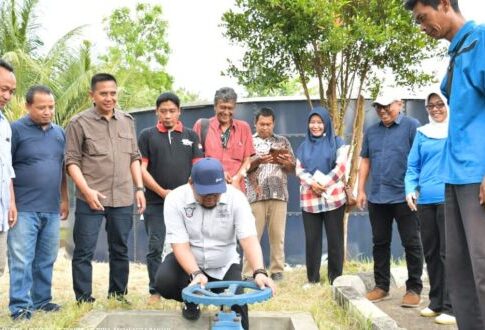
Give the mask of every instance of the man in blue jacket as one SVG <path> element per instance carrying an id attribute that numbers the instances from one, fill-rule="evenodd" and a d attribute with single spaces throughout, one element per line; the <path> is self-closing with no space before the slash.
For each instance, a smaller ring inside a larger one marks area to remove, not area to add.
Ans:
<path id="1" fill-rule="evenodd" d="M 483 145 L 483 134 L 485 127 L 485 25 L 477 25 L 472 21 L 466 21 L 460 11 L 457 0 L 406 0 L 405 5 L 407 9 L 412 10 L 414 18 L 424 32 L 435 39 L 445 39 L 449 41 L 450 66 L 441 86 L 443 94 L 447 97 L 450 110 L 450 117 L 448 139 L 444 147 L 441 170 L 446 187 L 445 192 L 446 236 L 447 240 L 446 257 L 447 276 L 452 304 L 455 310 L 458 325 L 460 329 L 485 329 L 485 239 L 485 149 Z"/>

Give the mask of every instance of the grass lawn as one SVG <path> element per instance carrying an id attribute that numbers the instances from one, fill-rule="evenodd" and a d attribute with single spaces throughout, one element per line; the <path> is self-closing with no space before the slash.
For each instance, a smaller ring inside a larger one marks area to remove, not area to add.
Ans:
<path id="1" fill-rule="evenodd" d="M 85 305 L 78 307 L 75 302 L 72 288 L 71 267 L 70 260 L 65 256 L 65 252 L 61 251 L 55 265 L 53 283 L 53 301 L 62 305 L 62 311 L 55 313 L 36 312 L 31 321 L 12 322 L 9 316 L 8 305 L 8 271 L 0 280 L 0 328 L 41 328 L 45 329 L 83 327 L 78 323 L 81 318 L 92 310 L 118 310 L 122 309 L 145 310 L 180 310 L 180 303 L 162 299 L 160 303 L 154 306 L 148 306 L 146 302 L 148 295 L 147 291 L 148 279 L 145 265 L 136 263 L 130 264 L 129 292 L 127 299 L 133 304 L 127 308 L 119 303 L 106 299 L 108 283 L 108 263 L 93 263 L 93 296 L 98 300 L 92 305 Z M 278 283 L 278 291 L 276 296 L 266 303 L 250 305 L 250 310 L 267 311 L 303 311 L 310 312 L 317 323 L 320 329 L 370 329 L 369 324 L 344 310 L 332 300 L 331 288 L 326 281 L 326 269 L 322 268 L 322 276 L 325 280 L 320 286 L 307 290 L 301 289 L 306 280 L 306 273 L 305 268 L 296 268 L 285 272 L 285 279 Z M 345 267 L 344 273 L 352 273 L 371 270 L 373 264 L 348 262 Z M 214 306 L 206 309 L 215 311 Z"/>

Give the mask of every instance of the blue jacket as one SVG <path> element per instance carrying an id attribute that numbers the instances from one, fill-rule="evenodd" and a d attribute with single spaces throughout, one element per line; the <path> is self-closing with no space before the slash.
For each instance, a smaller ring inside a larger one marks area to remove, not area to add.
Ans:
<path id="1" fill-rule="evenodd" d="M 443 182 L 453 184 L 465 184 L 480 183 L 485 175 L 485 148 L 483 144 L 485 131 L 485 25 L 477 25 L 472 21 L 468 21 L 453 38 L 449 47 L 449 53 L 452 54 L 463 36 L 470 31 L 473 31 L 466 39 L 455 61 L 451 90 L 451 96 L 447 95 L 446 90 L 448 75 L 443 79 L 441 87 L 443 94 L 447 97 L 450 110 L 449 133 L 443 152 L 441 169 Z"/>
<path id="2" fill-rule="evenodd" d="M 439 171 L 443 148 L 447 139 L 436 139 L 430 138 L 418 131 L 415 138 L 410 152 L 408 158 L 408 165 L 405 177 L 405 185 L 406 195 L 415 191 L 419 191 L 418 204 L 431 204 L 444 202 L 444 185 Z"/>

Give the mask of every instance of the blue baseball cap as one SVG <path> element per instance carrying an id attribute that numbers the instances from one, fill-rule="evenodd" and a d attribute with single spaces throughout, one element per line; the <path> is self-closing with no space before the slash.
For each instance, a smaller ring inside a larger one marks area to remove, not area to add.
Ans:
<path id="1" fill-rule="evenodd" d="M 200 160 L 192 166 L 191 177 L 193 185 L 197 194 L 201 195 L 216 194 L 220 194 L 226 192 L 227 189 L 224 176 L 224 171 L 222 165 L 218 159 L 208 157 Z"/>

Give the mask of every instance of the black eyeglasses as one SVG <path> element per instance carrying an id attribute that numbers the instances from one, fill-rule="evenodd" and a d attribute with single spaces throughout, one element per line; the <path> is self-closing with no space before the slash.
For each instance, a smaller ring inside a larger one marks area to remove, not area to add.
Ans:
<path id="1" fill-rule="evenodd" d="M 377 104 L 379 105 L 375 105 L 375 110 L 378 112 L 382 110 L 387 111 L 385 112 L 390 112 L 391 110 L 390 105 L 384 106 Z"/>
<path id="2" fill-rule="evenodd" d="M 427 105 L 426 104 L 426 109 L 431 111 L 431 110 L 435 109 L 440 110 L 438 109 L 442 109 L 446 106 L 445 105 L 444 103 L 431 104 L 431 103 Z"/>

